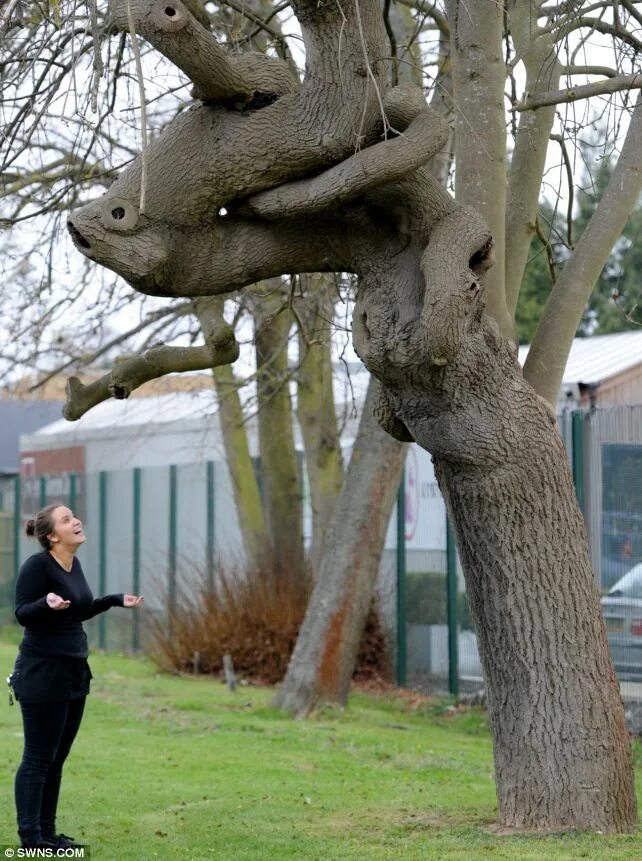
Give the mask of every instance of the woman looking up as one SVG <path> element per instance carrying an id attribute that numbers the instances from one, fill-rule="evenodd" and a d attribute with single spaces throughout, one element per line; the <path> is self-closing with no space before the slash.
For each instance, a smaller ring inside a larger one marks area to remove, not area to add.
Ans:
<path id="1" fill-rule="evenodd" d="M 24 754 L 15 779 L 15 797 L 19 837 L 24 847 L 63 848 L 74 845 L 73 839 L 56 832 L 56 815 L 63 765 L 79 729 L 92 675 L 87 661 L 88 645 L 82 622 L 116 606 L 131 608 L 141 605 L 142 597 L 123 594 L 115 594 L 94 598 L 75 553 L 85 540 L 82 523 L 65 505 L 57 503 L 45 507 L 26 526 L 27 535 L 36 536 L 43 549 L 29 558 L 21 567 L 16 585 L 15 614 L 18 621 L 25 629 L 11 683 L 21 707 L 24 730 Z"/>

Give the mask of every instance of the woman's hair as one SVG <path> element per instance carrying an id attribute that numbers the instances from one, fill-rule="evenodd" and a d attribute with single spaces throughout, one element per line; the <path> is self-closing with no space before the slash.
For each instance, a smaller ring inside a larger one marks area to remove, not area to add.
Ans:
<path id="1" fill-rule="evenodd" d="M 25 529 L 27 536 L 35 536 L 43 548 L 48 551 L 51 547 L 51 543 L 48 537 L 54 529 L 54 523 L 53 512 L 64 504 L 60 502 L 56 502 L 46 506 L 39 511 L 34 519 L 29 519 L 26 523 Z"/>

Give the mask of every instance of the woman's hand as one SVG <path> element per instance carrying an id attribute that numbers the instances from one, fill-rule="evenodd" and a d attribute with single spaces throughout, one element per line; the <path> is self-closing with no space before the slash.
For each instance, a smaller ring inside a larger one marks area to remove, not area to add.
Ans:
<path id="1" fill-rule="evenodd" d="M 142 596 L 137 596 L 125 594 L 123 601 L 123 606 L 126 608 L 131 608 L 138 607 L 144 600 Z"/>
<path id="2" fill-rule="evenodd" d="M 63 610 L 69 608 L 71 601 L 62 599 L 59 595 L 52 592 L 49 592 L 46 597 L 47 604 L 51 609 L 56 610 Z"/>

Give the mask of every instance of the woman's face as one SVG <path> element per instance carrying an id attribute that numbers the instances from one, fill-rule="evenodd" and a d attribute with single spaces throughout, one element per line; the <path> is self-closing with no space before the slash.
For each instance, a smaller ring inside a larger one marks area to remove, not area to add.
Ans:
<path id="1" fill-rule="evenodd" d="M 81 521 L 76 517 L 70 509 L 64 506 L 58 506 L 52 513 L 53 529 L 48 537 L 53 547 L 65 548 L 73 553 L 86 539 Z"/>

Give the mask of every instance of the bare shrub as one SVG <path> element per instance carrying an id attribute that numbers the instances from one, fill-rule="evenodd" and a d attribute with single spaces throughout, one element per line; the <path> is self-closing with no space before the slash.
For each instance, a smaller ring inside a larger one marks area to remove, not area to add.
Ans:
<path id="1" fill-rule="evenodd" d="M 184 585 L 177 589 L 173 612 L 166 615 L 154 615 L 149 621 L 147 651 L 158 666 L 169 671 L 217 674 L 222 672 L 224 654 L 231 655 L 236 673 L 252 680 L 275 685 L 284 677 L 305 613 L 312 586 L 312 579 L 295 576 L 289 570 L 267 563 L 259 569 L 243 572 L 239 566 L 216 570 L 214 587 L 211 588 L 202 572 L 194 572 L 189 588 Z M 357 680 L 389 678 L 389 658 L 386 638 L 381 625 L 377 608 L 373 601 L 361 642 L 355 674 Z"/>

